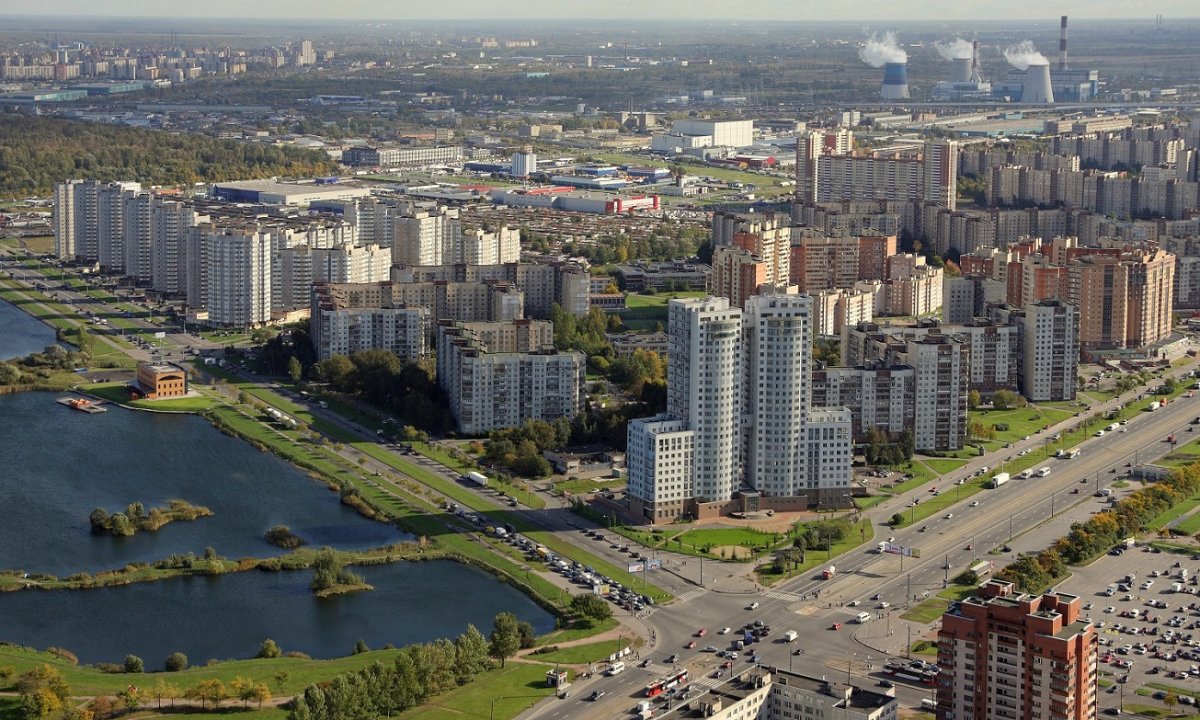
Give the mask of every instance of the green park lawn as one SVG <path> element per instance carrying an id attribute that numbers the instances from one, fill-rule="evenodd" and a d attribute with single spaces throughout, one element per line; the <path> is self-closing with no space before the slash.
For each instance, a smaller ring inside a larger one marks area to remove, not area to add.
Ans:
<path id="1" fill-rule="evenodd" d="M 766 533 L 742 527 L 698 529 L 688 531 L 663 545 L 668 549 L 677 544 L 689 546 L 696 551 L 707 546 L 713 547 L 736 546 L 751 548 L 757 555 L 763 545 L 773 546 L 785 539 L 785 535 L 778 533 Z"/>
<path id="2" fill-rule="evenodd" d="M 464 720 L 470 718 L 502 720 L 513 717 L 554 692 L 553 688 L 546 687 L 545 679 L 548 666 L 538 663 L 526 663 L 510 662 L 503 668 L 486 673 L 467 685 L 448 692 L 398 716 L 402 720 Z"/>
<path id="3" fill-rule="evenodd" d="M 1020 441 L 1024 436 L 1036 434 L 1044 426 L 1051 426 L 1072 416 L 1074 412 L 1063 409 L 1030 405 L 1026 407 L 1007 410 L 974 410 L 968 412 L 968 422 L 978 421 L 987 426 L 998 424 L 1008 424 L 1008 430 L 997 431 L 995 441 L 1004 443 Z"/>
<path id="4" fill-rule="evenodd" d="M 617 651 L 618 639 L 576 645 L 560 649 L 552 652 L 527 655 L 527 659 L 545 663 L 573 665 L 598 662 L 604 660 Z M 621 647 L 629 647 L 629 639 L 627 638 L 621 643 Z"/>
<path id="5" fill-rule="evenodd" d="M 760 583 L 770 586 L 780 581 L 808 573 L 818 567 L 829 563 L 831 558 L 839 556 L 873 540 L 874 536 L 874 525 L 868 520 L 864 520 L 857 526 L 857 533 L 853 530 L 840 542 L 834 544 L 829 551 L 812 550 L 805 553 L 805 560 L 785 574 L 774 572 L 773 563 L 767 563 L 759 566 L 754 570 Z"/>
<path id="6" fill-rule="evenodd" d="M 656 323 L 662 323 L 665 327 L 668 317 L 668 303 L 671 298 L 694 298 L 705 297 L 707 293 L 700 291 L 688 291 L 686 292 L 665 292 L 652 295 L 645 295 L 638 293 L 631 293 L 627 295 L 627 309 L 619 314 L 624 325 L 629 328 L 637 330 L 653 330 Z"/>

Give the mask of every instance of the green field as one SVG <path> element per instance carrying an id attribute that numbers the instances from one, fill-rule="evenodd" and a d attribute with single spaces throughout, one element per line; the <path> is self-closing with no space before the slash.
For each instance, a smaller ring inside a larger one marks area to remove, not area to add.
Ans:
<path id="1" fill-rule="evenodd" d="M 868 520 L 864 520 L 859 524 L 857 533 L 852 531 L 842 542 L 835 543 L 829 552 L 814 550 L 807 552 L 803 562 L 785 574 L 774 572 L 772 564 L 768 563 L 757 567 L 755 572 L 760 582 L 768 586 L 772 585 L 782 580 L 791 578 L 811 572 L 815 568 L 829 563 L 831 558 L 839 556 L 873 540 L 874 536 L 874 525 Z"/>
<path id="2" fill-rule="evenodd" d="M 968 422 L 978 421 L 989 427 L 997 423 L 1009 425 L 1008 430 L 997 431 L 995 441 L 1003 443 L 1017 442 L 1025 436 L 1037 434 L 1044 426 L 1051 426 L 1072 416 L 1073 412 L 1068 410 L 1030 405 L 1026 407 L 1007 410 L 974 410 L 968 412 Z"/>
<path id="3" fill-rule="evenodd" d="M 636 330 L 653 330 L 659 322 L 665 327 L 668 317 L 668 304 L 670 299 L 679 298 L 701 298 L 708 295 L 703 291 L 687 291 L 685 292 L 665 292 L 652 295 L 645 295 L 638 293 L 631 293 L 627 295 L 627 310 L 619 313 L 623 324 L 627 327 Z"/>
<path id="4" fill-rule="evenodd" d="M 468 684 L 429 701 L 425 705 L 405 712 L 397 717 L 403 720 L 458 720 L 477 719 L 502 720 L 513 717 L 554 692 L 552 688 L 546 687 L 545 679 L 548 666 L 543 664 L 510 662 L 505 668 L 494 670 L 485 674 Z"/>
<path id="5" fill-rule="evenodd" d="M 116 404 L 142 409 L 184 412 L 202 412 L 215 406 L 217 402 L 209 396 L 156 400 L 130 400 L 124 383 L 99 383 L 79 386 L 80 390 L 102 398 Z"/>
<path id="6" fill-rule="evenodd" d="M 951 473 L 965 465 L 966 461 L 958 459 L 948 458 L 936 458 L 922 457 L 918 460 L 940 475 L 943 475 Z"/>
<path id="7" fill-rule="evenodd" d="M 749 528 L 737 527 L 726 528 L 700 529 L 690 530 L 663 544 L 668 550 L 673 545 L 686 545 L 697 551 L 708 545 L 714 549 L 727 546 L 749 548 L 756 556 L 786 539 L 786 534 L 761 532 Z"/>
<path id="8" fill-rule="evenodd" d="M 1194 513 L 1188 517 L 1173 528 L 1174 532 L 1190 536 L 1200 532 L 1200 513 Z"/>
<path id="9" fill-rule="evenodd" d="M 612 640 L 571 646 L 547 653 L 541 653 L 525 656 L 529 659 L 547 663 L 573 665 L 598 662 L 604 660 L 617 651 L 618 640 Z M 621 647 L 629 647 L 629 639 L 627 638 L 622 642 Z"/>

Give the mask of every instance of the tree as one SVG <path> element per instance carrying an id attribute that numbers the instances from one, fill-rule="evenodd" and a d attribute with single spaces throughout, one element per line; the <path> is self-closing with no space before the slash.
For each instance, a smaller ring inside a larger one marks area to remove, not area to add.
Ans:
<path id="1" fill-rule="evenodd" d="M 362 654 L 370 651 L 370 648 L 364 640 L 360 638 L 356 643 L 352 654 Z"/>
<path id="2" fill-rule="evenodd" d="M 289 358 L 287 365 L 287 372 L 290 379 L 293 383 L 298 383 L 301 379 L 303 372 L 302 366 L 298 358 L 294 355 Z"/>
<path id="3" fill-rule="evenodd" d="M 124 660 L 124 672 L 129 673 L 144 673 L 144 664 L 142 659 L 138 655 L 128 654 Z"/>
<path id="4" fill-rule="evenodd" d="M 175 698 L 179 697 L 179 691 L 178 687 L 159 677 L 149 692 L 149 696 L 155 699 L 159 708 L 161 708 L 163 699 L 170 700 L 172 705 Z"/>
<path id="5" fill-rule="evenodd" d="M 253 688 L 255 683 L 251 679 L 239 676 L 235 676 L 229 683 L 229 693 L 234 697 L 243 701 L 244 707 L 248 707 L 251 697 Z"/>
<path id="6" fill-rule="evenodd" d="M 465 632 L 460 635 L 455 641 L 455 664 L 460 684 L 464 683 L 485 670 L 489 666 L 487 640 L 473 624 L 469 624 Z"/>
<path id="7" fill-rule="evenodd" d="M 174 652 L 166 658 L 164 665 L 167 672 L 179 672 L 187 669 L 189 665 L 187 656 L 181 652 Z"/>
<path id="8" fill-rule="evenodd" d="M 894 513 L 889 520 L 889 524 L 894 527 L 897 527 L 903 524 L 904 520 L 904 516 L 900 513 Z"/>
<path id="9" fill-rule="evenodd" d="M 502 612 L 495 615 L 493 628 L 490 638 L 489 654 L 499 660 L 503 669 L 507 658 L 513 656 L 520 648 L 520 635 L 517 618 L 511 612 Z"/>
<path id="10" fill-rule="evenodd" d="M 1171 711 L 1178 704 L 1178 695 L 1173 691 L 1167 691 L 1162 700 L 1163 704 Z"/>
<path id="11" fill-rule="evenodd" d="M 23 673 L 17 678 L 16 689 L 19 696 L 21 712 L 24 718 L 44 718 L 62 709 L 70 694 L 70 689 L 58 670 L 48 665 L 41 665 Z"/>
<path id="12" fill-rule="evenodd" d="M 1023 407 L 1026 403 L 1023 397 L 1010 390 L 1003 389 L 995 391 L 992 396 L 992 402 L 994 409 L 1001 410 Z"/>
<path id="13" fill-rule="evenodd" d="M 283 653 L 281 649 L 273 639 L 268 638 L 262 642 L 255 658 L 270 659 L 282 657 Z"/>
<path id="14" fill-rule="evenodd" d="M 117 693 L 117 697 L 129 712 L 137 710 L 141 704 L 141 700 L 138 689 L 132 685 Z"/>
<path id="15" fill-rule="evenodd" d="M 203 707 L 206 702 L 211 702 L 214 710 L 226 696 L 226 689 L 224 683 L 217 679 L 213 678 L 200 681 L 194 689 L 188 691 L 196 698 L 200 700 Z"/>
<path id="16" fill-rule="evenodd" d="M 275 673 L 272 677 L 280 694 L 282 694 L 286 685 L 290 679 L 290 674 L 286 671 L 280 671 Z"/>
<path id="17" fill-rule="evenodd" d="M 968 393 L 968 408 L 974 410 L 980 405 L 981 401 L 980 393 L 975 389 L 971 389 Z"/>
<path id="18" fill-rule="evenodd" d="M 271 699 L 272 695 L 267 685 L 261 682 L 253 684 L 248 693 L 248 699 L 257 703 L 260 710 L 263 703 Z M 243 697 L 247 697 L 245 694 Z"/>
<path id="19" fill-rule="evenodd" d="M 583 617 L 593 620 L 603 620 L 612 616 L 611 605 L 598 595 L 588 594 L 575 595 L 570 604 L 571 611 Z"/>

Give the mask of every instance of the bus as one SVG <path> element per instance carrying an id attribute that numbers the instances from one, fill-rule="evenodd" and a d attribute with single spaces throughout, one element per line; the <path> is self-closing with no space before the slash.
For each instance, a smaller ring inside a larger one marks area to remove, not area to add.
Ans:
<path id="1" fill-rule="evenodd" d="M 660 680 L 648 684 L 645 688 L 645 697 L 654 697 L 688 682 L 688 672 L 686 669 L 675 672 Z"/>

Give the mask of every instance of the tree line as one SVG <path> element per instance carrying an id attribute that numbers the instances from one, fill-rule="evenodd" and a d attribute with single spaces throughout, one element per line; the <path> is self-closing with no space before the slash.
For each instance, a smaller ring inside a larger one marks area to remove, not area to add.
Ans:
<path id="1" fill-rule="evenodd" d="M 454 640 L 443 638 L 430 643 L 412 645 L 400 650 L 391 664 L 377 662 L 361 670 L 338 675 L 331 681 L 309 685 L 295 700 L 289 716 L 290 720 L 357 720 L 361 718 L 391 716 L 420 705 L 429 698 L 472 681 L 477 676 L 493 667 L 493 660 L 502 664 L 523 646 L 522 624 L 512 613 L 502 612 L 495 616 L 492 633 L 487 638 L 472 624 Z"/>
<path id="2" fill-rule="evenodd" d="M 338 165 L 323 153 L 299 148 L 223 140 L 201 135 L 6 113 L 0 113 L 0 193 L 13 195 L 49 192 L 55 184 L 70 178 L 87 178 L 102 181 L 133 180 L 152 185 L 191 185 L 195 183 L 278 176 L 307 177 L 337 173 Z"/>
<path id="3" fill-rule="evenodd" d="M 1082 565 L 1110 549 L 1120 541 L 1133 536 L 1142 531 L 1150 520 L 1200 491 L 1200 463 L 1193 464 L 1174 469 L 1167 478 L 1144 487 L 1085 521 L 1072 524 L 1069 533 L 1035 556 L 1025 556 L 995 573 L 996 578 L 1011 582 L 1022 592 L 1038 592 L 1067 574 L 1067 565 Z"/>

